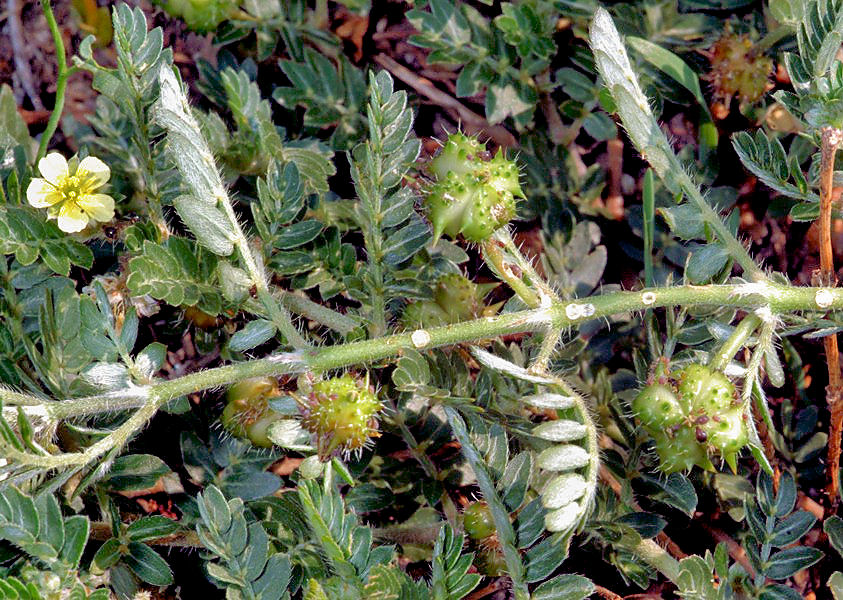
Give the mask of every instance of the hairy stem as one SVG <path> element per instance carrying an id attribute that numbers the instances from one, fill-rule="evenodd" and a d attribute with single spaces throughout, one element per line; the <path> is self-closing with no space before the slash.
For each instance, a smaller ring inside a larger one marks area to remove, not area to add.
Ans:
<path id="1" fill-rule="evenodd" d="M 481 244 L 482 255 L 486 263 L 495 274 L 511 288 L 524 304 L 531 308 L 538 308 L 541 304 L 541 298 L 535 290 L 524 282 L 520 274 L 515 272 L 514 267 L 520 271 L 520 268 L 506 260 L 501 243 L 493 238 Z"/>
<path id="2" fill-rule="evenodd" d="M 532 262 L 522 255 L 520 250 L 516 245 L 508 229 L 502 228 L 496 234 L 497 239 L 503 243 L 505 248 L 514 259 L 516 263 L 531 284 L 539 291 L 540 295 L 545 296 L 554 300 L 560 300 L 555 291 L 546 283 L 544 279 L 535 269 Z"/>
<path id="3" fill-rule="evenodd" d="M 745 317 L 735 329 L 731 336 L 725 341 L 720 349 L 710 358 L 710 368 L 720 371 L 724 370 L 731 360 L 761 323 L 761 319 L 757 315 L 751 314 Z"/>
<path id="4" fill-rule="evenodd" d="M 47 21 L 54 42 L 57 64 L 57 77 L 55 103 L 46 127 L 41 137 L 35 161 L 35 165 L 45 156 L 49 142 L 56 130 L 63 111 L 67 82 L 71 71 L 67 64 L 65 47 L 61 33 L 57 25 L 49 0 L 40 0 L 42 11 Z"/>
<path id="5" fill-rule="evenodd" d="M 0 387 L 0 400 L 9 405 L 24 405 L 36 402 L 47 407 L 55 407 L 64 414 L 93 414 L 126 407 L 142 405 L 122 426 L 84 451 L 53 456 L 34 456 L 18 452 L 8 457 L 17 462 L 50 468 L 90 462 L 117 445 L 125 444 L 166 402 L 184 395 L 230 384 L 253 377 L 327 371 L 394 358 L 407 349 L 422 350 L 515 334 L 566 328 L 586 321 L 644 309 L 674 306 L 727 306 L 747 310 L 768 306 L 775 313 L 816 310 L 818 297 L 822 297 L 824 309 L 843 309 L 843 289 L 784 286 L 770 282 L 737 285 L 680 286 L 629 292 L 616 292 L 590 298 L 588 302 L 553 302 L 547 307 L 488 317 L 446 326 L 391 335 L 380 338 L 321 348 L 311 348 L 228 365 L 145 386 L 136 386 L 122 393 L 113 392 L 99 397 L 67 400 L 57 403 Z"/>

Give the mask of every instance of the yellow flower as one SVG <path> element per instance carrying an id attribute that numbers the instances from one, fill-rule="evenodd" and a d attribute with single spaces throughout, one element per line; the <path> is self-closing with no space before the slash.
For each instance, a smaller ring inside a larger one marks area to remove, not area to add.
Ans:
<path id="1" fill-rule="evenodd" d="M 91 220 L 105 222 L 111 220 L 114 215 L 114 200 L 108 194 L 94 193 L 110 179 L 110 168 L 99 159 L 89 156 L 78 162 L 73 158 L 70 163 L 59 153 L 50 153 L 39 161 L 38 168 L 43 178 L 33 178 L 27 189 L 27 198 L 30 205 L 37 208 L 48 208 L 48 218 L 57 219 L 59 228 L 63 231 L 71 233 L 80 231 L 86 227 Z"/>

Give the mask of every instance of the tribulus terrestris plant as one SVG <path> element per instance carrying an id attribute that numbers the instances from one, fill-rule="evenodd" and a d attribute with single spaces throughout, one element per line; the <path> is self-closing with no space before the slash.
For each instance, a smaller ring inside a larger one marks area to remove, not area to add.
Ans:
<path id="1" fill-rule="evenodd" d="M 39 0 L 59 60 L 53 111 L 31 130 L 19 114 L 20 90 L 0 87 L 0 272 L 0 596 L 12 598 L 144 598 L 167 586 L 256 599 L 411 598 L 613 598 L 638 591 L 685 598 L 843 598 L 843 577 L 830 566 L 843 545 L 839 506 L 843 388 L 837 339 L 843 292 L 837 287 L 833 230 L 840 177 L 834 160 L 843 140 L 842 4 L 834 0 L 774 2 L 763 12 L 738 1 L 727 25 L 718 10 L 662 1 L 615 6 L 534 0 L 493 5 L 437 0 L 417 4 L 406 14 L 359 3 L 169 1 L 153 29 L 142 7 L 112 6 L 113 43 L 64 36 L 48 0 Z M 185 49 L 164 47 L 186 28 L 206 33 L 214 59 L 185 63 Z M 80 71 L 89 75 L 90 114 L 69 116 L 63 104 Z M 762 232 L 784 228 L 808 241 L 799 253 Z M 19 54 L 19 10 L 10 8 L 10 49 Z M 24 74 L 19 79 L 33 109 L 41 100 Z M 734 100 L 746 132 L 723 118 Z"/>

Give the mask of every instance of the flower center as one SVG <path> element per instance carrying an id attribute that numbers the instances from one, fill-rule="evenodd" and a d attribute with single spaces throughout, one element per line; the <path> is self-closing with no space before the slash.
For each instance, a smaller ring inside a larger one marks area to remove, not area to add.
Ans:
<path id="1" fill-rule="evenodd" d="M 76 201 L 81 194 L 81 188 L 82 182 L 79 176 L 67 176 L 59 185 L 58 188 L 65 200 L 72 201 Z"/>

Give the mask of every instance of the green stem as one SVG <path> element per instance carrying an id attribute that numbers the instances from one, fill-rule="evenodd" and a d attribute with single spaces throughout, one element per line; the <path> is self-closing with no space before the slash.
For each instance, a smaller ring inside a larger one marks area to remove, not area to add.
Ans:
<path id="1" fill-rule="evenodd" d="M 281 288 L 273 286 L 270 293 L 282 306 L 291 312 L 345 335 L 348 334 L 360 325 L 361 321 L 340 313 L 307 298 Z M 266 318 L 270 315 L 263 303 L 254 298 L 248 298 L 243 305 L 244 310 L 260 317 Z"/>
<path id="2" fill-rule="evenodd" d="M 235 233 L 234 245 L 237 249 L 243 263 L 257 291 L 257 298 L 268 312 L 270 319 L 283 336 L 288 344 L 297 349 L 308 347 L 309 343 L 300 334 L 293 323 L 289 311 L 278 303 L 270 292 L 266 274 L 258 263 L 256 255 L 251 248 L 236 216 L 227 193 L 220 183 L 218 194 L 218 203 L 221 207 Z"/>
<path id="3" fill-rule="evenodd" d="M 35 161 L 36 166 L 45 155 L 49 143 L 58 126 L 63 110 L 67 83 L 70 72 L 67 65 L 65 48 L 62 37 L 57 25 L 49 0 L 40 0 L 40 4 L 52 36 L 56 54 L 57 64 L 57 75 L 56 94 L 54 107 L 40 141 Z"/>
<path id="4" fill-rule="evenodd" d="M 642 92 L 635 72 L 632 68 L 623 42 L 608 12 L 604 9 L 597 8 L 590 29 L 590 39 L 597 69 L 615 100 L 618 112 L 634 145 L 648 161 L 672 193 L 683 193 L 696 208 L 702 218 L 731 256 L 742 268 L 747 279 L 757 282 L 764 282 L 768 279 L 745 248 L 706 200 L 681 163 L 660 127 L 651 109 L 649 100 Z"/>
<path id="5" fill-rule="evenodd" d="M 522 271 L 529 281 L 542 295 L 555 300 L 560 299 L 554 290 L 547 284 L 542 276 L 538 274 L 530 260 L 526 259 L 516 245 L 507 228 L 503 228 L 496 232 L 496 237 L 504 243 L 504 247 L 515 260 L 517 265 Z"/>
<path id="6" fill-rule="evenodd" d="M 541 343 L 539 354 L 538 354 L 529 368 L 529 372 L 543 374 L 547 372 L 549 364 L 555 350 L 559 343 L 561 336 L 561 330 L 545 331 L 544 337 Z"/>
<path id="7" fill-rule="evenodd" d="M 329 347 L 311 348 L 228 365 L 133 389 L 124 395 L 124 406 L 129 407 L 134 403 L 142 406 L 120 428 L 82 452 L 51 456 L 35 457 L 16 452 L 11 458 L 22 463 L 51 467 L 89 462 L 118 444 L 123 444 L 133 435 L 168 401 L 187 394 L 231 384 L 252 377 L 327 371 L 394 358 L 409 349 L 423 350 L 515 334 L 566 328 L 590 320 L 652 308 L 674 306 L 715 306 L 741 308 L 746 311 L 766 306 L 774 313 L 817 310 L 817 297 L 821 298 L 823 311 L 843 309 L 843 288 L 792 287 L 769 282 L 752 284 L 693 286 L 682 286 L 610 293 L 575 302 L 553 302 L 549 307 L 504 314 L 425 330 L 419 330 Z M 107 396 L 66 400 L 58 404 L 0 387 L 0 400 L 9 405 L 31 404 L 32 399 L 47 407 L 50 414 L 91 414 L 113 410 L 119 401 L 119 394 L 113 393 Z"/>
<path id="8" fill-rule="evenodd" d="M 678 182 L 686 196 L 693 202 L 705 222 L 714 232 L 719 242 L 725 247 L 729 254 L 740 266 L 747 279 L 758 282 L 765 281 L 767 277 L 751 256 L 744 245 L 733 235 L 718 213 L 713 209 L 702 195 L 696 185 L 684 170 L 680 170 L 677 175 Z"/>
<path id="9" fill-rule="evenodd" d="M 406 445 L 415 458 L 420 464 L 428 477 L 436 481 L 440 481 L 440 475 L 438 470 L 433 462 L 419 446 L 418 442 L 406 423 L 403 413 L 399 410 L 395 402 L 390 399 L 391 408 L 393 415 L 393 422 L 399 429 Z"/>
<path id="10" fill-rule="evenodd" d="M 269 291 L 265 279 L 261 278 L 262 286 L 259 282 L 257 295 L 266 310 L 267 310 L 271 320 L 282 334 L 288 343 L 295 348 L 302 348 L 310 345 L 298 331 L 292 321 L 289 311 L 278 303 Z"/>
<path id="11" fill-rule="evenodd" d="M 737 326 L 730 337 L 725 341 L 720 349 L 710 357 L 709 364 L 712 369 L 720 371 L 724 370 L 731 360 L 761 323 L 761 319 L 756 314 L 749 314 Z"/>
<path id="12" fill-rule="evenodd" d="M 755 54 L 762 54 L 774 45 L 784 38 L 795 33 L 793 25 L 779 25 L 771 31 L 764 35 L 762 39 L 755 44 L 752 50 Z"/>
<path id="13" fill-rule="evenodd" d="M 507 261 L 498 242 L 492 239 L 481 244 L 482 255 L 485 261 L 492 271 L 512 289 L 515 293 L 528 307 L 535 308 L 541 306 L 541 299 L 534 289 L 527 285 L 520 276 L 513 272 L 512 267 Z"/>

